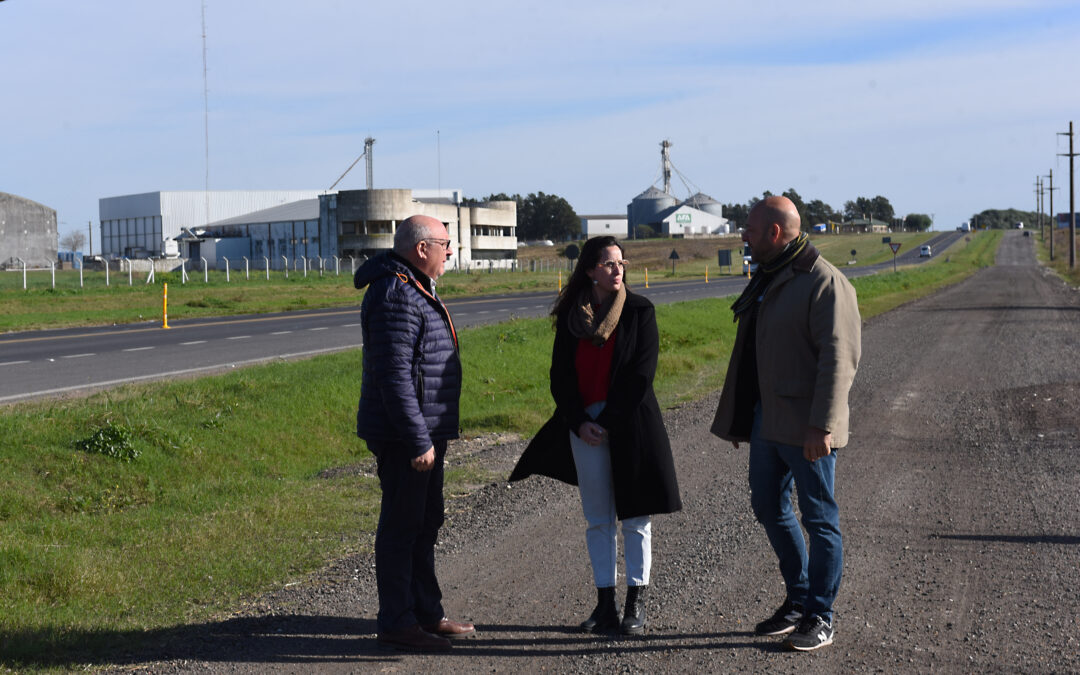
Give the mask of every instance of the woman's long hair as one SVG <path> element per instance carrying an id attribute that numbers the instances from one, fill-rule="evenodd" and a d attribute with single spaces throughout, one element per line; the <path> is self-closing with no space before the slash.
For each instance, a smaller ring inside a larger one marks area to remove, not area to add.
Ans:
<path id="1" fill-rule="evenodd" d="M 597 265 L 602 250 L 609 247 L 614 246 L 619 248 L 621 256 L 625 257 L 625 253 L 619 241 L 614 236 L 599 236 L 588 239 L 584 244 L 580 253 L 575 267 L 567 283 L 563 288 L 550 313 L 551 317 L 556 320 L 564 312 L 574 305 L 585 291 L 591 290 L 592 282 L 586 273 Z M 626 285 L 624 269 L 623 285 Z"/>

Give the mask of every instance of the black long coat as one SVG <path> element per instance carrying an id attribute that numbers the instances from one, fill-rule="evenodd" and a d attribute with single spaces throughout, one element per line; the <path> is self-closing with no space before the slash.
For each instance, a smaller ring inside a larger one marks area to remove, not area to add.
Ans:
<path id="1" fill-rule="evenodd" d="M 669 441 L 653 388 L 658 355 L 659 339 L 654 307 L 647 298 L 627 292 L 615 337 L 608 394 L 604 410 L 593 420 L 588 415 L 579 392 L 575 362 L 578 339 L 569 332 L 566 315 L 558 317 L 551 366 L 551 390 L 556 406 L 555 414 L 540 430 L 523 453 L 509 479 L 515 481 L 534 474 L 548 476 L 573 485 L 578 483 L 569 437 L 570 429 L 577 431 L 583 422 L 592 420 L 608 431 L 617 515 L 620 520 L 641 516 L 678 511 L 682 508 Z"/>

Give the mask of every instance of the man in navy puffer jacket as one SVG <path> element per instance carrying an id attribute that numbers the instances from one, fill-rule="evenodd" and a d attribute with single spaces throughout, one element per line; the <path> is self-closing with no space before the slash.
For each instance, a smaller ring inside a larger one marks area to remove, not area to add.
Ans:
<path id="1" fill-rule="evenodd" d="M 413 216 L 397 225 L 393 251 L 374 256 L 357 270 L 353 281 L 357 289 L 367 288 L 361 307 L 363 342 L 363 372 L 356 431 L 376 457 L 382 495 L 380 516 L 375 543 L 376 571 L 379 598 L 378 641 L 382 647 L 422 651 L 444 651 L 451 648 L 448 639 L 475 633 L 474 625 L 446 619 L 434 567 L 434 548 L 443 518 L 443 462 L 448 440 L 458 437 L 458 411 L 461 383 L 457 338 L 450 315 L 435 292 L 435 283 L 452 253 L 445 225 L 431 216 Z"/>

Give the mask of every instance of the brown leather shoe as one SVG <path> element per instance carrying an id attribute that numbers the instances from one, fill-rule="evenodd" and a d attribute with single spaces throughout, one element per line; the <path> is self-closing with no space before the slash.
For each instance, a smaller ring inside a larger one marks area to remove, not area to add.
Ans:
<path id="1" fill-rule="evenodd" d="M 473 623 L 452 621 L 444 616 L 438 623 L 423 625 L 423 630 L 434 635 L 453 639 L 468 636 L 476 633 Z"/>
<path id="2" fill-rule="evenodd" d="M 451 650 L 452 646 L 448 640 L 425 631 L 417 624 L 416 624 L 407 628 L 395 631 L 380 632 L 377 637 L 377 643 L 382 648 L 408 651 L 425 652 L 439 652 Z"/>

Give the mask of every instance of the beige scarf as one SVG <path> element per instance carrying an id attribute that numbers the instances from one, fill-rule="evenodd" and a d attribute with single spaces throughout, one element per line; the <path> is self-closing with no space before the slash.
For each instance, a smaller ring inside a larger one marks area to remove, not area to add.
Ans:
<path id="1" fill-rule="evenodd" d="M 616 293 L 611 294 L 595 311 L 593 310 L 591 290 L 586 290 L 571 309 L 568 318 L 568 327 L 572 335 L 578 338 L 588 338 L 596 347 L 604 344 L 614 331 L 618 323 L 625 300 L 626 294 L 625 287 L 620 286 Z"/>

